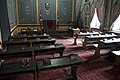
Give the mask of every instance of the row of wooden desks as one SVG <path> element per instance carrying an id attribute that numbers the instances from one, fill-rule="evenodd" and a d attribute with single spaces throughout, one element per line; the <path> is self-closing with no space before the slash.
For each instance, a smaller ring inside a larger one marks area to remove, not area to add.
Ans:
<path id="1" fill-rule="evenodd" d="M 74 42 L 75 46 L 77 43 L 77 39 L 80 35 L 80 37 L 84 37 L 94 35 L 98 35 L 102 33 L 100 32 L 81 32 L 74 35 Z"/>
<path id="2" fill-rule="evenodd" d="M 101 32 L 81 32 L 77 35 L 80 36 L 84 36 L 97 35 L 103 33 Z"/>
<path id="3" fill-rule="evenodd" d="M 83 48 L 86 48 L 87 42 L 90 42 L 91 40 L 91 43 L 94 42 L 98 43 L 101 39 L 107 38 L 108 39 L 117 37 L 117 35 L 113 34 L 101 34 L 103 35 L 100 34 L 98 35 L 96 35 L 86 36 L 83 43 Z"/>
<path id="4" fill-rule="evenodd" d="M 62 56 L 65 48 L 66 47 L 62 44 L 55 44 L 55 38 L 45 38 L 38 36 L 33 36 L 29 37 L 25 36 L 26 37 L 13 37 L 9 40 L 11 41 L 3 42 L 4 49 L 1 50 L 0 55 L 0 59 L 4 59 L 9 57 L 24 56 L 28 56 L 32 57 L 32 61 L 24 60 L 26 61 L 18 62 L 8 63 L 2 62 L 0 66 L 0 78 L 2 78 L 8 76 L 20 74 L 29 73 L 33 73 L 34 77 L 34 80 L 38 80 L 38 72 L 44 70 L 54 69 L 56 68 L 71 67 L 71 74 L 74 78 L 72 79 L 77 80 L 76 72 L 77 68 L 77 66 L 83 62 L 81 58 L 77 55 Z M 41 54 L 45 54 L 47 53 L 54 54 L 59 53 L 60 57 L 50 58 L 46 58 L 41 60 L 37 60 L 36 57 L 36 56 Z M 22 46 L 16 47 L 9 47 L 10 45 L 15 46 L 13 45 L 19 46 L 17 45 L 22 45 Z M 27 46 L 23 46 L 24 45 L 28 45 Z M 49 43 L 51 44 L 48 44 Z"/>
<path id="5" fill-rule="evenodd" d="M 77 42 L 77 37 L 80 36 L 84 36 L 83 47 L 84 48 L 86 48 L 86 45 L 89 43 L 96 43 L 94 42 L 98 43 L 99 41 L 100 40 L 105 38 L 109 38 L 118 37 L 116 34 L 112 33 L 106 33 L 102 34 L 104 33 L 92 32 L 89 32 L 85 33 L 81 33 L 77 35 L 75 35 L 74 42 L 75 45 Z"/>
<path id="6" fill-rule="evenodd" d="M 67 56 L 62 57 L 50 58 L 46 60 L 47 59 L 38 60 L 38 61 L 36 60 L 27 62 L 27 65 L 22 66 L 23 64 L 22 62 L 10 63 L 2 63 L 0 67 L 0 78 L 2 78 L 8 76 L 20 74 L 29 73 L 33 73 L 34 75 L 34 80 L 38 80 L 38 72 L 40 71 L 53 69 L 57 68 L 70 67 L 71 67 L 71 75 L 75 78 L 71 80 L 77 80 L 76 69 L 77 71 L 77 66 L 81 64 L 83 61 L 78 55 L 69 55 Z"/>
<path id="7" fill-rule="evenodd" d="M 29 35 L 17 36 L 11 36 L 10 35 L 9 40 L 14 39 L 26 39 L 24 38 L 31 39 L 39 38 L 42 39 L 46 39 L 50 37 L 50 35 L 46 34 L 41 35 L 37 35 L 33 34 L 34 35 Z"/>
<path id="8" fill-rule="evenodd" d="M 10 57 L 21 56 L 29 56 L 33 58 L 34 59 L 36 59 L 35 55 L 36 56 L 42 54 L 46 55 L 45 54 L 47 53 L 48 55 L 48 51 L 50 55 L 51 54 L 59 53 L 60 56 L 62 56 L 65 48 L 66 47 L 62 44 L 46 44 L 42 45 L 44 44 L 39 44 L 39 45 L 31 47 L 27 47 L 13 48 L 6 48 L 2 50 L 1 50 L 0 54 L 0 58 L 3 59 L 6 57 Z"/>
<path id="9" fill-rule="evenodd" d="M 55 38 L 50 38 L 42 39 L 38 38 L 34 39 L 30 39 L 24 38 L 26 39 L 21 39 L 8 41 L 5 41 L 2 43 L 4 47 L 7 47 L 14 46 L 12 47 L 17 46 L 24 46 L 22 45 L 27 46 L 31 46 L 32 43 L 32 45 L 41 44 L 54 44 L 56 40 Z"/>
<path id="10" fill-rule="evenodd" d="M 83 43 L 83 48 L 86 48 L 86 46 L 89 42 L 89 44 L 92 43 L 98 43 L 99 41 L 100 40 L 106 38 L 110 38 L 117 37 L 119 36 L 113 33 L 109 33 L 95 32 L 89 32 L 83 33 L 85 32 L 81 32 L 75 35 L 74 36 L 74 44 L 77 44 L 77 40 L 78 36 L 83 37 L 84 37 L 84 40 L 82 41 Z"/>
<path id="11" fill-rule="evenodd" d="M 39 32 L 39 30 L 37 29 L 32 29 L 28 28 L 26 29 L 21 29 L 21 32 L 18 33 L 18 35 L 29 35 L 38 34 Z"/>

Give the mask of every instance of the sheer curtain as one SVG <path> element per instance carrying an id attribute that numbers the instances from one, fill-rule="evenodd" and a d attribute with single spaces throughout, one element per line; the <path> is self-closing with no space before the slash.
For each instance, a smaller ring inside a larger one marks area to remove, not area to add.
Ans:
<path id="1" fill-rule="evenodd" d="M 112 24 L 113 29 L 112 27 L 112 30 L 120 29 L 120 0 L 119 0 L 115 3 L 114 4 L 112 7 L 111 15 L 110 18 L 111 18 L 109 24 L 110 28 Z"/>
<path id="2" fill-rule="evenodd" d="M 101 24 L 100 25 L 100 30 L 103 31 L 106 26 L 109 30 L 111 28 L 111 24 L 113 26 L 114 25 L 115 26 L 113 23 L 117 18 L 119 16 L 120 12 L 120 0 L 118 0 L 107 2 L 107 0 L 99 0 L 97 6 L 98 19 L 99 19 Z M 110 13 L 109 11 L 110 9 Z"/>
<path id="3" fill-rule="evenodd" d="M 105 18 L 106 20 L 105 16 L 106 12 L 105 13 L 106 7 L 106 5 L 105 0 L 99 0 L 97 3 L 96 7 L 97 9 L 98 18 L 100 22 L 100 31 L 103 31 L 105 26 Z"/>
<path id="4" fill-rule="evenodd" d="M 112 26 L 113 27 L 112 30 L 120 30 L 120 14 L 118 17 L 114 22 Z"/>
<path id="5" fill-rule="evenodd" d="M 90 24 L 91 25 L 92 20 L 94 16 L 96 4 L 95 3 L 91 3 L 93 4 L 90 4 L 90 16 L 88 24 L 89 22 L 89 26 Z M 91 26 L 90 26 L 90 30 L 91 30 Z"/>
<path id="6" fill-rule="evenodd" d="M 91 28 L 95 28 L 99 29 L 100 25 L 100 21 L 98 20 L 97 11 L 96 13 L 96 9 L 95 7 L 95 12 L 92 20 L 90 24 L 90 25 Z"/>

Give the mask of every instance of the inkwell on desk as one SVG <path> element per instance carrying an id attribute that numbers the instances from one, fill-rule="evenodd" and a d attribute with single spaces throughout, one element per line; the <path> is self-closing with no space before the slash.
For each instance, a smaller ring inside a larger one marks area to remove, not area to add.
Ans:
<path id="1" fill-rule="evenodd" d="M 29 60 L 27 59 L 23 59 L 22 62 L 22 67 L 25 68 L 29 67 Z"/>
<path id="2" fill-rule="evenodd" d="M 46 57 L 48 58 L 43 59 L 43 63 L 45 66 L 50 65 L 51 65 L 51 63 L 50 58 Z"/>
<path id="3" fill-rule="evenodd" d="M 70 54 L 69 57 L 71 60 L 77 60 L 76 56 L 78 55 L 76 54 Z"/>

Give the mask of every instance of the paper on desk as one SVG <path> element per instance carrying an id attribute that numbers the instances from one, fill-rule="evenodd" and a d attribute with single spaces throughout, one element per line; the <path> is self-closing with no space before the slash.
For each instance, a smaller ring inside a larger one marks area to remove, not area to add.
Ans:
<path id="1" fill-rule="evenodd" d="M 119 56 L 120 54 L 120 50 L 118 51 L 112 51 L 114 54 Z"/>

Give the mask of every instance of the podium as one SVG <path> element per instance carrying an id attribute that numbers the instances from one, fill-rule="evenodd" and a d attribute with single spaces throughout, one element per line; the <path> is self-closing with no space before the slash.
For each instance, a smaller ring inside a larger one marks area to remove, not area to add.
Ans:
<path id="1" fill-rule="evenodd" d="M 56 31 L 56 20 L 43 20 L 43 25 L 44 33 L 46 33 L 51 35 L 55 35 Z"/>

